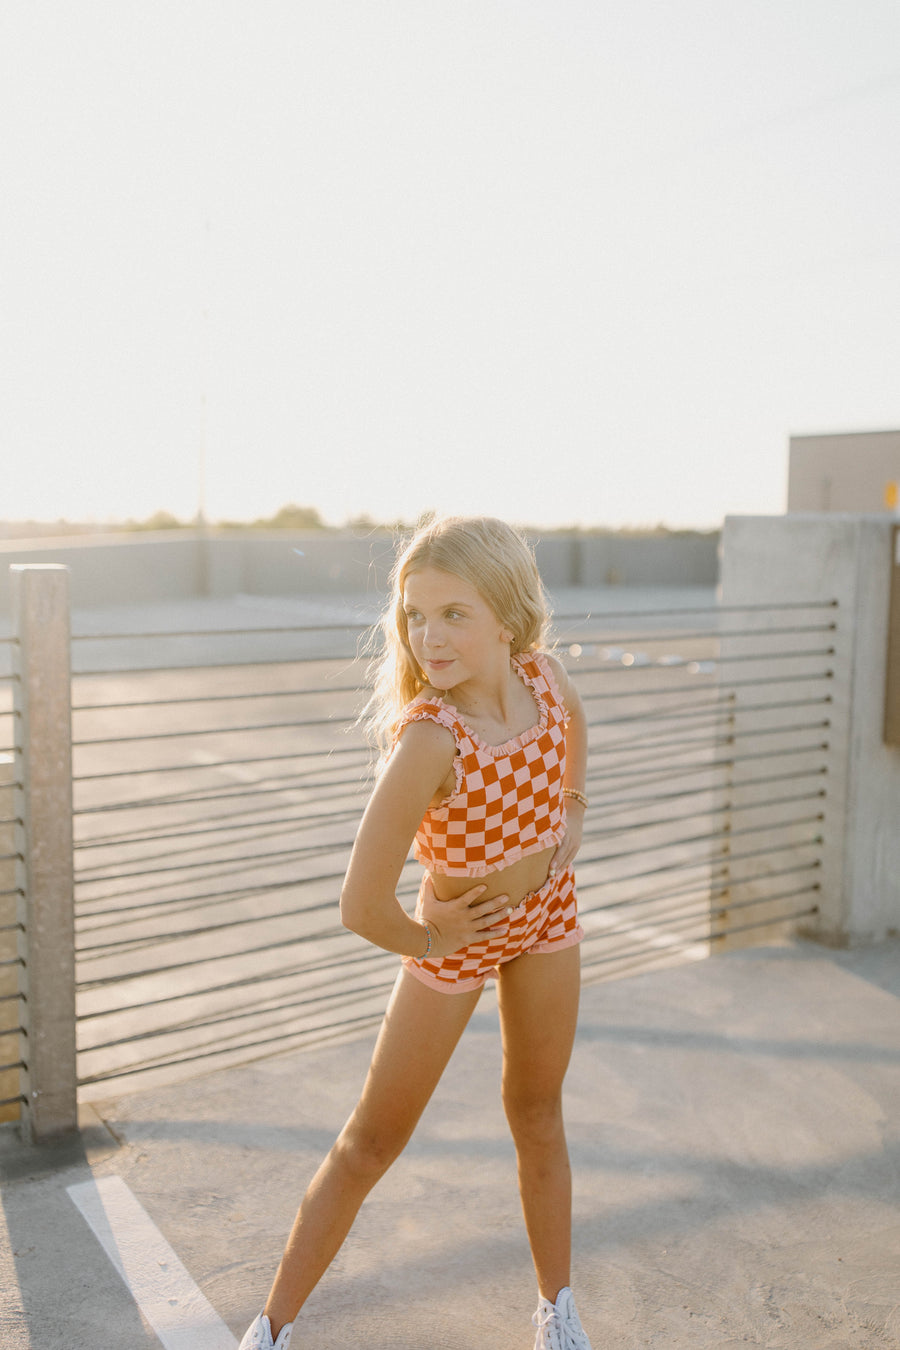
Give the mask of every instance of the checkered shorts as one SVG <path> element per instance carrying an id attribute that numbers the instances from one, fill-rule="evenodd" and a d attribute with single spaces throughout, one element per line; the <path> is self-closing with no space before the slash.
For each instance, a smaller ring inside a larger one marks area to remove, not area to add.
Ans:
<path id="1" fill-rule="evenodd" d="M 418 960 L 411 957 L 403 957 L 403 964 L 412 975 L 430 987 L 448 993 L 468 992 L 480 989 L 490 975 L 496 977 L 498 966 L 525 953 L 536 954 L 560 950 L 578 944 L 584 936 L 584 931 L 578 920 L 574 870 L 570 867 L 549 878 L 541 888 L 528 894 L 511 914 L 499 917 L 494 935 L 444 958 Z M 422 896 L 421 889 L 415 914 L 420 915 Z"/>

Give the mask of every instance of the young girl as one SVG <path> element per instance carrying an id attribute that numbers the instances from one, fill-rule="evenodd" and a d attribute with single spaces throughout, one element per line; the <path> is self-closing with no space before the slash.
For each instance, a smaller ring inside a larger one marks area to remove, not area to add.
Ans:
<path id="1" fill-rule="evenodd" d="M 535 1350 L 591 1350 L 575 1309 L 570 1281 L 571 1179 L 560 1099 L 576 1027 L 582 930 L 578 921 L 572 864 L 582 836 L 587 737 L 581 703 L 561 664 L 543 651 L 549 615 L 542 586 L 530 550 L 513 530 L 498 520 L 450 518 L 431 523 L 414 537 L 393 570 L 393 604 L 383 621 L 387 647 L 372 703 L 374 730 L 387 754 L 356 838 L 341 896 L 341 921 L 367 940 L 403 958 L 361 1098 L 302 1201 L 268 1300 L 241 1343 L 240 1350 L 288 1350 L 294 1318 L 338 1251 L 366 1195 L 406 1145 L 474 1009 L 487 976 L 497 979 L 503 1050 L 502 1098 L 517 1152 L 519 1189 L 539 1289 Z M 425 868 L 414 919 L 399 904 L 395 889 L 411 845 Z"/>

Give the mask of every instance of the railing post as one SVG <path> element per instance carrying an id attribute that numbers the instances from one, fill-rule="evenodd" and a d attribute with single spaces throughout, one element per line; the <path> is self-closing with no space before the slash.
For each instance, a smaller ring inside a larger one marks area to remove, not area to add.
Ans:
<path id="1" fill-rule="evenodd" d="M 15 767 L 14 757 L 1 753 L 0 758 L 0 1028 L 0 1123 L 19 1120 L 21 1114 L 20 1053 L 19 1036 L 15 1029 L 20 1022 L 20 1006 L 18 973 L 19 961 L 17 934 L 17 840 L 13 822 Z M 4 731 L 11 719 L 3 720 Z"/>
<path id="2" fill-rule="evenodd" d="M 24 1052 L 22 1134 L 28 1142 L 43 1142 L 77 1129 L 76 1083 L 71 720 L 68 567 L 58 565 L 12 565 L 11 576 L 17 659 L 16 709 L 19 715 L 22 770 L 18 808 L 22 881 L 20 952 L 23 958 Z"/>
<path id="3" fill-rule="evenodd" d="M 834 601 L 837 627 L 830 639 L 827 722 L 822 738 L 828 742 L 827 774 L 822 777 L 824 834 L 821 850 L 821 885 L 818 918 L 802 931 L 824 942 L 839 946 L 881 940 L 900 925 L 900 749 L 884 744 L 884 724 L 893 532 L 891 517 L 832 513 L 759 518 L 730 517 L 725 522 L 721 588 L 724 602 L 744 605 L 776 594 L 781 602 Z M 776 860 L 781 836 L 772 836 L 769 855 Z"/>

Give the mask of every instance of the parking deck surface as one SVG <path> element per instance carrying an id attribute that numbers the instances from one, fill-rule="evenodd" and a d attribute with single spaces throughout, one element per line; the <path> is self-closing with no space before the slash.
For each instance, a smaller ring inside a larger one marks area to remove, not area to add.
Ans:
<path id="1" fill-rule="evenodd" d="M 587 988 L 565 1102 L 575 1180 L 573 1284 L 594 1349 L 739 1350 L 752 1346 L 804 1350 L 900 1347 L 900 941 L 840 954 L 803 943 L 747 950 Z M 0 1218 L 0 1342 L 5 1350 L 189 1350 L 231 1350 L 262 1301 L 300 1192 L 356 1097 L 374 1034 L 355 1037 L 88 1105 L 81 1137 L 57 1148 L 24 1149 L 8 1126 L 0 1135 L 3 1184 Z M 499 1100 L 500 1048 L 493 997 L 485 997 L 407 1152 L 366 1204 L 352 1236 L 298 1320 L 294 1347 L 347 1346 L 378 1350 L 530 1350 L 534 1287 L 516 1193 L 514 1158 Z"/>

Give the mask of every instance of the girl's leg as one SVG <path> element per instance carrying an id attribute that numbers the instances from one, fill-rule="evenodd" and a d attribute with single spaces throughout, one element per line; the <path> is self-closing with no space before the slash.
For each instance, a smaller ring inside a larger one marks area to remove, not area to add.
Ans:
<path id="1" fill-rule="evenodd" d="M 540 1295 L 554 1303 L 560 1290 L 570 1284 L 571 1224 L 571 1176 L 562 1115 L 562 1088 L 574 1041 L 580 986 L 580 958 L 578 945 L 555 952 L 525 954 L 500 967 L 498 989 L 504 1054 L 503 1087 L 504 1105 L 516 1147 L 520 1194 Z"/>
<path id="2" fill-rule="evenodd" d="M 361 1098 L 302 1200 L 266 1306 L 274 1339 L 284 1324 L 292 1320 L 337 1253 L 367 1193 L 405 1147 L 477 1003 L 480 992 L 448 994 L 430 989 L 405 970 L 400 971 L 381 1029 Z"/>

